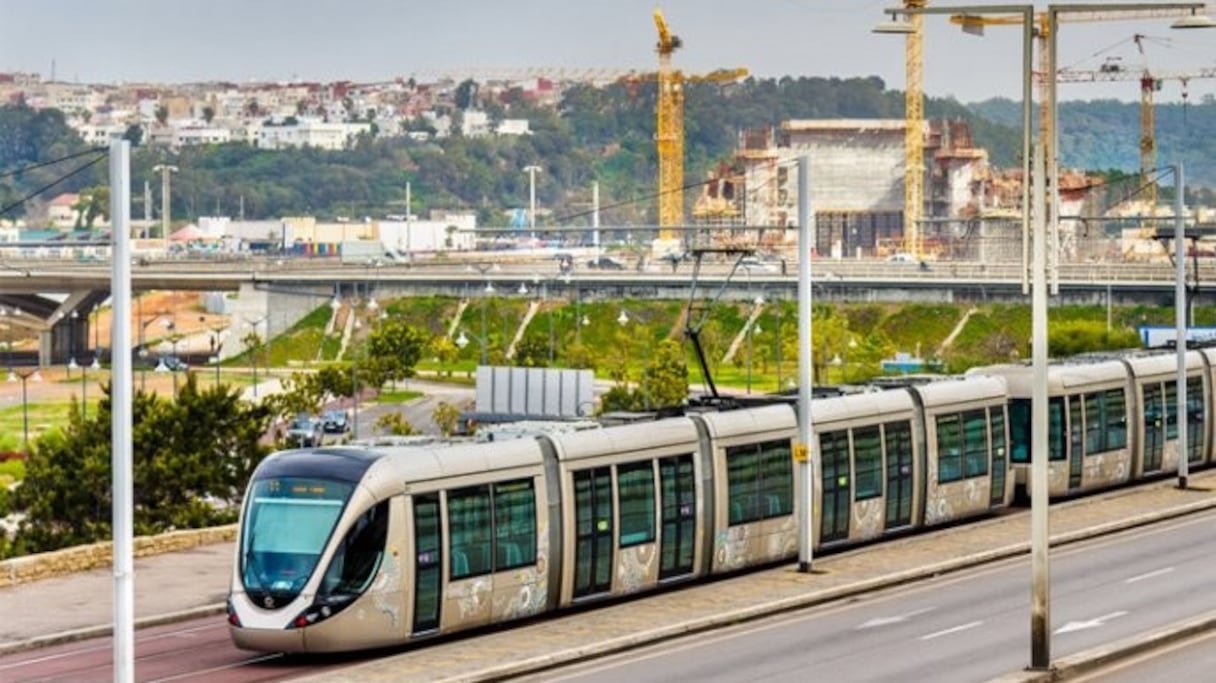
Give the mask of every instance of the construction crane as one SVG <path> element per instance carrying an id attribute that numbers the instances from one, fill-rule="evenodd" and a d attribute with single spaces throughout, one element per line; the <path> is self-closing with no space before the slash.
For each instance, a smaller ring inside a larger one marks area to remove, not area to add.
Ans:
<path id="1" fill-rule="evenodd" d="M 687 76 L 672 66 L 671 55 L 683 45 L 681 39 L 671 31 L 660 9 L 656 8 L 652 14 L 658 33 L 657 51 L 659 56 L 659 67 L 656 77 L 658 87 L 656 139 L 658 162 L 659 235 L 652 249 L 657 253 L 677 250 L 680 240 L 674 228 L 684 225 L 684 134 L 683 119 L 684 87 L 687 82 L 721 82 L 738 80 L 747 76 L 749 72 L 743 68 L 718 70 L 702 76 Z"/>
<path id="2" fill-rule="evenodd" d="M 919 261 L 923 255 L 923 235 L 920 224 L 924 203 L 924 116 L 923 71 L 924 54 L 923 43 L 923 14 L 911 13 L 907 17 L 913 28 L 906 36 L 905 141 L 905 195 L 904 218 L 904 250 Z M 927 0 L 904 0 L 905 9 L 923 9 L 927 4 Z"/>
<path id="3" fill-rule="evenodd" d="M 1216 78 L 1216 66 L 1190 71 L 1151 72 L 1146 63 L 1140 70 L 1128 69 L 1115 60 L 1109 60 L 1096 70 L 1060 70 L 1057 75 L 1058 81 L 1068 83 L 1129 81 L 1138 81 L 1140 85 L 1140 130 L 1139 139 L 1140 185 L 1152 211 L 1157 205 L 1157 185 L 1151 177 L 1156 167 L 1156 146 L 1154 93 L 1161 88 L 1162 81 L 1177 80 L 1185 86 L 1192 79 Z M 1133 39 L 1140 54 L 1144 55 L 1144 35 L 1136 34 Z"/>

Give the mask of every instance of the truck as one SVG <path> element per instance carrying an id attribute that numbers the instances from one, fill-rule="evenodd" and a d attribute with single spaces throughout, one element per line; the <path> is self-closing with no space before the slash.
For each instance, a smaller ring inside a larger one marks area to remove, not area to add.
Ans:
<path id="1" fill-rule="evenodd" d="M 339 243 L 339 256 L 342 264 L 366 264 L 378 261 L 382 263 L 390 262 L 393 260 L 384 246 L 380 241 L 356 240 L 346 240 Z"/>

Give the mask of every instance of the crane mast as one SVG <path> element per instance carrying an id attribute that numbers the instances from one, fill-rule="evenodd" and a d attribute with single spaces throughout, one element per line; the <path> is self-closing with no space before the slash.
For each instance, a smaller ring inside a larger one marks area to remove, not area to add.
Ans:
<path id="1" fill-rule="evenodd" d="M 923 257 L 923 235 L 920 222 L 924 204 L 924 150 L 923 129 L 924 125 L 923 70 L 924 55 L 923 44 L 923 15 L 915 13 L 907 15 L 913 29 L 906 37 L 905 142 L 906 165 L 905 170 L 904 244 L 904 250 L 918 260 Z M 923 9 L 927 4 L 927 0 L 905 0 L 905 7 L 909 9 Z"/>
<path id="2" fill-rule="evenodd" d="M 670 228 L 683 224 L 683 159 L 683 103 L 684 99 L 682 74 L 672 67 L 671 54 L 682 45 L 680 38 L 672 33 L 660 9 L 656 8 L 653 14 L 659 38 L 656 47 L 659 56 L 656 139 L 659 170 L 658 188 L 659 228 L 658 240 L 668 241 L 678 238 Z"/>

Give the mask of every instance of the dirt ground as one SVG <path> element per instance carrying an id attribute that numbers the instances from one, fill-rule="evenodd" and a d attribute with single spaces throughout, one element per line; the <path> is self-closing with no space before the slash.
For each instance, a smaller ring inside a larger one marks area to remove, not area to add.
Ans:
<path id="1" fill-rule="evenodd" d="M 209 314 L 203 311 L 198 291 L 165 292 L 146 293 L 132 301 L 132 344 L 139 345 L 140 327 L 144 327 L 144 341 L 152 353 L 156 353 L 164 340 L 174 333 L 182 336 L 178 346 L 179 353 L 203 353 L 209 349 L 211 329 L 228 326 L 230 316 Z M 34 402 L 67 400 L 72 395 L 81 396 L 81 370 L 70 371 L 63 365 L 40 368 L 41 383 L 30 379 L 26 381 L 27 401 Z M 99 310 L 92 320 L 97 329 L 89 328 L 90 345 L 95 337 L 103 347 L 108 347 L 113 323 L 113 310 L 108 306 Z M 148 390 L 169 394 L 173 389 L 173 376 L 151 372 L 142 373 L 136 366 L 133 379 L 138 387 L 142 381 Z M 88 396 L 99 397 L 100 383 L 110 381 L 110 370 L 106 368 L 99 371 L 87 370 L 84 374 Z M 7 382 L 0 378 L 0 397 L 5 399 L 0 405 L 12 405 L 13 398 L 20 403 L 22 387 L 21 381 Z M 17 351 L 33 351 L 38 340 L 32 336 L 13 338 L 13 348 Z M 173 333 L 165 326 L 164 321 L 173 324 Z"/>

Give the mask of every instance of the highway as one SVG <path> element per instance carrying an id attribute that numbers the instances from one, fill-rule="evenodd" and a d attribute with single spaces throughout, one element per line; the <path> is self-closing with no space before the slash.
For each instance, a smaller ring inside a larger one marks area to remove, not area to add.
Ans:
<path id="1" fill-rule="evenodd" d="M 520 680 L 606 683 L 625 680 L 636 683 L 694 680 L 704 683 L 751 681 L 924 681 L 969 683 L 987 680 L 1025 668 L 1029 660 L 1029 565 L 1025 558 L 983 567 L 906 588 L 893 589 L 838 604 L 816 608 L 684 639 Z M 1210 590 L 1210 558 L 1216 550 L 1211 530 L 1216 514 L 1209 513 L 1077 545 L 1052 554 L 1052 660 L 1186 618 L 1216 608 L 1216 593 Z M 1210 668 L 1204 677 L 1183 676 L 1181 680 L 1210 679 Z M 1123 680 L 1165 680 L 1154 675 Z"/>

